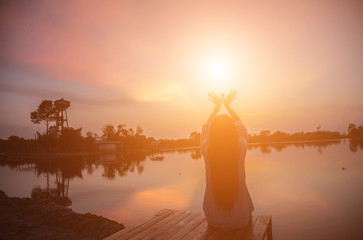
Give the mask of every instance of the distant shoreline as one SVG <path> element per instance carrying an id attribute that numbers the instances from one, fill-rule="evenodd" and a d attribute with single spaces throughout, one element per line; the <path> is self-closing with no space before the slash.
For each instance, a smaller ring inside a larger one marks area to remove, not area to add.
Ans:
<path id="1" fill-rule="evenodd" d="M 9 161 L 34 160 L 34 161 L 47 158 L 54 159 L 61 157 L 95 157 L 100 155 L 113 153 L 116 154 L 120 154 L 130 152 L 143 152 L 147 154 L 152 154 L 156 153 L 174 151 L 178 151 L 195 150 L 200 149 L 200 146 L 193 146 L 189 147 L 164 148 L 149 150 L 151 149 L 125 149 L 120 151 L 102 152 L 104 151 L 80 152 L 50 152 L 46 153 L 26 152 L 18 152 L 20 153 L 12 152 L 0 153 L 0 162 Z M 339 142 L 347 140 L 353 140 L 355 139 L 340 138 L 338 139 L 314 140 L 301 140 L 289 141 L 257 142 L 249 142 L 247 146 L 275 145 L 280 144 L 301 144 L 318 143 Z"/>
<path id="2" fill-rule="evenodd" d="M 303 140 L 287 141 L 283 141 L 265 142 L 256 142 L 248 143 L 248 145 L 255 145 L 278 144 L 282 144 L 305 143 L 324 142 L 335 142 L 343 140 L 347 140 L 345 139 L 347 138 L 342 138 L 338 139 L 334 139 L 318 140 Z M 199 146 L 196 146 L 192 147 L 176 148 L 160 149 L 160 151 L 167 151 L 184 150 L 191 150 L 198 149 L 201 147 Z M 350 139 L 346 139 L 348 140 L 350 140 Z"/>
<path id="3" fill-rule="evenodd" d="M 306 143 L 323 142 L 334 142 L 344 140 L 347 138 L 340 138 L 338 139 L 333 139 L 311 140 L 299 140 L 283 141 L 265 142 L 256 142 L 248 143 L 248 145 L 253 145 L 270 144 L 277 144 L 282 143 L 286 144 L 291 143 Z M 349 140 L 348 138 L 347 140 Z"/>

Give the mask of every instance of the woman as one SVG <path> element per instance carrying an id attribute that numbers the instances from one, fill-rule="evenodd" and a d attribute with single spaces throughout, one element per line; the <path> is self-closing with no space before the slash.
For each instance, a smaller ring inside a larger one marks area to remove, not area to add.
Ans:
<path id="1" fill-rule="evenodd" d="M 223 94 L 219 97 L 213 92 L 208 94 L 209 99 L 216 105 L 206 124 L 203 125 L 201 136 L 201 151 L 205 162 L 206 178 L 206 188 L 204 198 L 203 209 L 207 220 L 210 226 L 222 229 L 230 229 L 243 228 L 249 224 L 254 207 L 245 182 L 245 171 L 244 164 L 247 148 L 247 130 L 237 115 L 230 106 L 231 102 L 236 99 L 237 92 L 232 90 L 226 98 Z M 225 114 L 221 115 L 217 115 L 222 104 L 223 103 L 230 116 Z"/>

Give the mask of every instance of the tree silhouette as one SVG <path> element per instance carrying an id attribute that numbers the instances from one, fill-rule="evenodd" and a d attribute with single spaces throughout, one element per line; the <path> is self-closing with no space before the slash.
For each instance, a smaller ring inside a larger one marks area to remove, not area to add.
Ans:
<path id="1" fill-rule="evenodd" d="M 363 139 L 363 126 L 361 125 L 357 127 L 355 124 L 351 123 L 348 126 L 348 137 L 352 139 Z"/>
<path id="2" fill-rule="evenodd" d="M 348 132 L 351 133 L 352 131 L 352 130 L 356 129 L 356 125 L 354 123 L 350 123 L 348 126 Z"/>
<path id="3" fill-rule="evenodd" d="M 108 124 L 101 128 L 102 134 L 102 139 L 105 140 L 109 140 L 107 141 L 113 140 L 117 140 L 117 139 L 119 136 L 116 131 L 114 126 L 110 124 Z"/>
<path id="4" fill-rule="evenodd" d="M 271 134 L 270 130 L 263 130 L 260 132 L 260 136 L 267 136 L 271 135 Z"/>
<path id="5" fill-rule="evenodd" d="M 127 135 L 130 136 L 134 136 L 134 131 L 131 127 L 130 129 L 129 127 Z"/>
<path id="6" fill-rule="evenodd" d="M 142 135 L 143 131 L 143 129 L 138 125 L 136 129 L 136 134 L 138 135 Z"/>
<path id="7" fill-rule="evenodd" d="M 56 109 L 53 104 L 53 101 L 51 100 L 43 100 L 38 107 L 36 111 L 31 112 L 31 121 L 35 124 L 40 124 L 41 122 L 45 123 L 46 127 L 46 133 L 48 136 L 49 130 L 49 125 L 51 122 L 56 120 Z"/>
<path id="8" fill-rule="evenodd" d="M 121 124 L 116 127 L 118 128 L 115 128 L 115 126 L 111 124 L 106 124 L 106 125 L 102 127 L 101 132 L 102 130 L 102 138 L 103 140 L 112 141 L 120 141 L 129 136 L 129 133 L 133 132 L 133 130 L 127 129 L 125 124 Z"/>
<path id="9" fill-rule="evenodd" d="M 62 134 L 59 136 L 58 143 L 63 151 L 75 151 L 82 148 L 83 138 L 81 134 L 81 132 L 82 128 L 75 129 L 71 127 L 69 128 L 63 129 Z"/>
<path id="10" fill-rule="evenodd" d="M 200 132 L 196 131 L 194 131 L 190 133 L 189 140 L 190 138 L 192 142 L 193 141 L 194 144 L 198 145 L 200 142 L 200 136 L 201 136 Z"/>

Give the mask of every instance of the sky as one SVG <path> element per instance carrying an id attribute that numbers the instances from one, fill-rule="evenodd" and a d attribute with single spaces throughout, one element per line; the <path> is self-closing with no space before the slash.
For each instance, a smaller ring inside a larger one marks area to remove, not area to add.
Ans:
<path id="1" fill-rule="evenodd" d="M 363 124 L 363 1 L 342 0 L 270 1 L 75 1 L 0 1 L 0 138 L 6 139 L 10 134 L 32 139 L 35 132 L 45 130 L 45 125 L 34 125 L 30 120 L 30 112 L 35 110 L 43 99 L 57 100 L 62 97 L 71 102 L 68 114 L 70 127 L 81 128 L 84 135 L 87 131 L 98 132 L 106 124 L 125 124 L 130 127 L 142 126 L 145 135 L 157 138 L 187 138 L 192 131 L 199 130 L 213 109 L 213 104 L 207 100 L 207 92 L 213 90 L 218 94 L 227 93 L 234 88 L 240 93 L 232 106 L 242 119 L 251 134 L 265 129 L 290 132 L 303 131 L 314 131 L 319 124 L 322 130 L 347 131 L 348 123 Z"/>

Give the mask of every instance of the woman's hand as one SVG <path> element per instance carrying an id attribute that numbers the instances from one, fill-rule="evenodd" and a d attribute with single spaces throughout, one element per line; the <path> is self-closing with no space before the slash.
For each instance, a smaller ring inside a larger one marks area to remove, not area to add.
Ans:
<path id="1" fill-rule="evenodd" d="M 232 101 L 234 101 L 237 97 L 237 91 L 235 90 L 231 90 L 227 97 L 224 97 L 222 98 L 224 106 L 227 108 L 229 108 Z"/>
<path id="2" fill-rule="evenodd" d="M 215 104 L 215 109 L 218 110 L 219 110 L 221 106 L 223 101 L 223 97 L 221 96 L 222 97 L 218 97 L 218 95 L 213 91 L 212 91 L 208 93 L 208 98 L 209 96 L 208 100 L 209 100 Z"/>
<path id="3" fill-rule="evenodd" d="M 227 97 L 223 97 L 223 103 L 226 109 L 230 115 L 232 119 L 233 120 L 235 121 L 240 120 L 240 119 L 236 113 L 234 112 L 230 106 L 231 102 L 237 98 L 237 91 L 235 90 L 231 90 Z"/>

